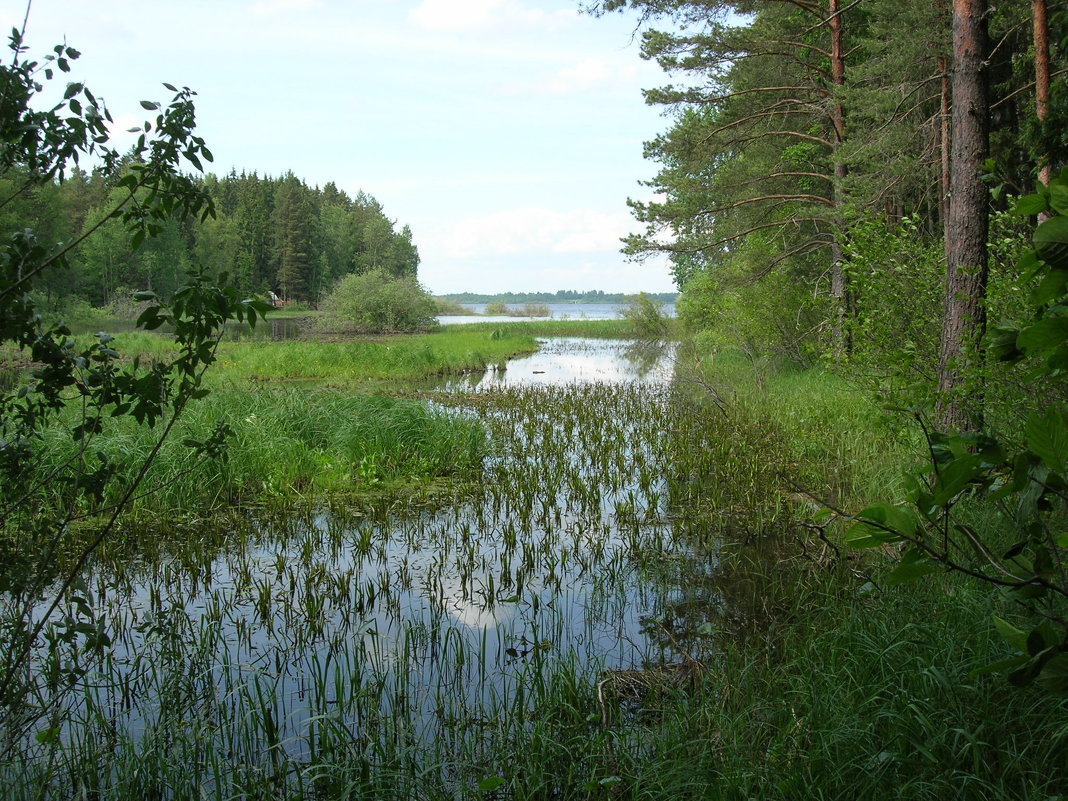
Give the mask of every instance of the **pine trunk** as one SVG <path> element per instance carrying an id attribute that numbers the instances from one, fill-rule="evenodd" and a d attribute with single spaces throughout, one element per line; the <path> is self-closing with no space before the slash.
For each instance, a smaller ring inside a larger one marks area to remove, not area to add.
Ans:
<path id="1" fill-rule="evenodd" d="M 1050 71 L 1050 54 L 1048 12 L 1046 0 L 1032 0 L 1033 24 L 1033 40 L 1035 52 L 1036 100 L 1036 115 L 1039 120 L 1044 122 L 1049 114 L 1051 78 Z M 1048 185 L 1051 177 L 1051 167 L 1047 159 L 1040 164 L 1039 181 L 1044 185 Z"/>
<path id="2" fill-rule="evenodd" d="M 832 292 L 837 304 L 838 347 L 841 352 L 848 353 L 853 349 L 849 321 L 852 303 L 848 277 L 844 268 L 844 258 L 839 240 L 844 233 L 844 223 L 841 212 L 843 205 L 843 184 L 848 175 L 848 168 L 841 155 L 841 147 L 846 138 L 845 117 L 845 108 L 839 96 L 832 98 L 832 119 L 834 130 L 834 180 L 833 195 L 834 207 L 835 241 L 832 246 Z M 841 0 L 829 0 L 829 25 L 831 36 L 831 66 L 832 82 L 839 91 L 845 84 L 845 53 L 843 43 L 843 32 Z"/>
<path id="3" fill-rule="evenodd" d="M 945 230 L 947 271 L 943 327 L 939 367 L 938 422 L 941 429 L 950 431 L 973 430 L 982 426 L 982 415 L 978 393 L 965 388 L 965 373 L 985 330 L 985 297 L 987 277 L 988 196 L 982 177 L 983 164 L 988 154 L 989 120 L 984 68 L 986 51 L 986 0 L 953 0 L 953 138 L 951 156 L 949 212 Z"/>

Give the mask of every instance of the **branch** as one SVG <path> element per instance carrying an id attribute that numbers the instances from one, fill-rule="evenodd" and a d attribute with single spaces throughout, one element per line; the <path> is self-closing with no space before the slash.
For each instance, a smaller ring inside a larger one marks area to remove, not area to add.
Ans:
<path id="1" fill-rule="evenodd" d="M 738 145 L 739 144 L 770 136 L 790 136 L 817 143 L 833 150 L 835 145 L 825 138 L 794 131 L 767 131 L 741 140 L 737 140 Z"/>
<path id="2" fill-rule="evenodd" d="M 695 215 L 707 216 L 730 210 L 738 207 L 754 203 L 776 200 L 809 200 L 822 203 L 833 207 L 835 204 L 833 200 L 822 196 L 810 194 L 778 194 L 774 195 L 768 195 L 745 199 L 721 207 L 699 211 Z"/>
<path id="3" fill-rule="evenodd" d="M 1006 102 L 1018 94 L 1033 88 L 1035 85 L 1035 81 L 1031 81 L 1023 86 L 990 105 L 990 110 Z M 1068 72 L 1068 68 L 1053 72 L 1050 77 L 1052 78 Z"/>
<path id="4" fill-rule="evenodd" d="M 716 135 L 733 128 L 765 117 L 776 117 L 789 114 L 805 114 L 811 112 L 801 109 L 784 109 L 775 111 L 764 111 L 744 117 L 716 128 L 706 134 L 699 140 L 699 144 L 706 144 Z M 782 103 L 796 103 L 800 105 L 810 105 L 798 100 L 790 100 L 788 101 L 779 101 Z M 798 133 L 797 135 L 803 137 L 809 135 Z"/>
<path id="5" fill-rule="evenodd" d="M 856 0 L 846 6 L 805 30 L 803 33 L 807 34 L 822 26 L 829 24 L 832 20 L 861 3 L 863 0 Z"/>
<path id="6" fill-rule="evenodd" d="M 735 98 L 753 93 L 764 92 L 793 91 L 813 91 L 824 97 L 827 95 L 827 91 L 813 86 L 774 86 L 770 87 L 761 87 L 742 90 L 736 92 L 686 101 L 696 104 L 712 104 Z"/>
<path id="7" fill-rule="evenodd" d="M 745 230 L 722 238 L 714 242 L 692 248 L 684 248 L 665 245 L 658 245 L 654 248 L 648 250 L 660 250 L 675 253 L 700 253 L 742 238 L 757 231 L 775 227 L 785 227 L 789 225 L 798 225 L 805 222 L 820 223 L 827 222 L 823 217 L 808 217 L 806 218 L 794 218 L 765 223 L 751 227 Z"/>

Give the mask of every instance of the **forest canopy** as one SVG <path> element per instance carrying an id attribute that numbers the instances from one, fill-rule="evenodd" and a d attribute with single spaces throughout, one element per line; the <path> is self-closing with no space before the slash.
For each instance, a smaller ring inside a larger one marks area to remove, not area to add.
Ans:
<path id="1" fill-rule="evenodd" d="M 62 309 L 75 300 L 95 306 L 122 305 L 134 292 L 148 290 L 168 297 L 196 264 L 227 274 L 240 291 L 265 295 L 272 291 L 284 302 L 314 305 L 345 275 L 380 270 L 394 277 L 416 277 L 420 257 L 407 224 L 398 228 L 375 198 L 361 191 L 352 197 L 332 183 L 312 188 L 291 172 L 278 177 L 233 172 L 220 178 L 211 174 L 193 179 L 212 201 L 214 213 L 183 221 L 174 218 L 160 222 L 158 231 L 139 247 L 132 246 L 119 219 L 109 219 L 70 256 L 70 270 L 48 276 L 39 287 L 45 308 Z M 122 191 L 122 171 L 85 170 L 75 166 L 63 181 L 51 181 L 20 194 L 10 191 L 22 178 L 13 172 L 1 177 L 0 193 L 16 196 L 0 210 L 0 232 L 7 233 L 28 227 L 57 240 L 71 240 L 103 220 Z"/>

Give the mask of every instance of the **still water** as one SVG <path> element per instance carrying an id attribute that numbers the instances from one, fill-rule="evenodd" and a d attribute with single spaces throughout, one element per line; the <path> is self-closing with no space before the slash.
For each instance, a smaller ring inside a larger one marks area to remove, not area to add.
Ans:
<path id="1" fill-rule="evenodd" d="M 536 317 L 519 315 L 495 316 L 489 317 L 485 316 L 486 304 L 472 304 L 463 304 L 473 312 L 469 315 L 438 316 L 438 321 L 442 324 L 463 324 L 485 322 L 531 321 L 550 319 L 557 320 L 599 320 L 618 319 L 625 308 L 625 304 L 562 303 L 536 304 L 548 308 L 549 315 Z M 662 309 L 663 314 L 670 317 L 675 317 L 675 308 L 673 304 L 667 304 Z M 517 311 L 523 308 L 518 304 L 514 307 Z"/>
<path id="2" fill-rule="evenodd" d="M 259 743 L 272 736 L 291 758 L 306 759 L 315 750 L 323 720 L 369 742 L 396 737 L 398 725 L 427 747 L 475 748 L 484 721 L 532 713 L 551 676 L 566 675 L 591 688 L 606 669 L 638 668 L 680 658 L 666 624 L 682 596 L 692 597 L 695 575 L 711 570 L 708 560 L 677 541 L 667 482 L 672 367 L 670 346 L 651 351 L 634 342 L 551 338 L 540 351 L 467 384 L 449 384 L 428 397 L 455 413 L 480 417 L 493 443 L 481 485 L 429 510 L 392 505 L 375 510 L 334 509 L 296 520 L 261 522 L 227 542 L 118 572 L 102 569 L 93 578 L 100 611 L 108 621 L 118 648 L 91 676 L 93 718 L 138 740 L 194 720 L 209 738 Z"/>

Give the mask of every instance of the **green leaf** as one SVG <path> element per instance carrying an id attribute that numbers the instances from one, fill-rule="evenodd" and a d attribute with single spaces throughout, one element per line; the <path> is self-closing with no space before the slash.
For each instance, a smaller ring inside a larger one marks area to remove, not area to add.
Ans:
<path id="1" fill-rule="evenodd" d="M 478 784 L 478 790 L 481 792 L 491 792 L 499 788 L 507 782 L 506 778 L 500 776 L 484 777 Z"/>
<path id="2" fill-rule="evenodd" d="M 1023 253 L 1017 262 L 1017 269 L 1023 279 L 1028 280 L 1034 276 L 1035 272 L 1043 266 L 1043 262 L 1039 259 L 1035 250 L 1029 249 Z"/>
<path id="3" fill-rule="evenodd" d="M 969 676 L 973 678 L 983 675 L 995 672 L 1003 672 L 1007 670 L 1014 669 L 1030 661 L 1028 656 L 1022 654 L 976 668 L 969 672 Z"/>
<path id="4" fill-rule="evenodd" d="M 1048 203 L 1046 198 L 1042 194 L 1026 195 L 1018 199 L 1014 212 L 1019 215 L 1033 215 L 1048 211 Z"/>
<path id="5" fill-rule="evenodd" d="M 1027 653 L 1027 634 L 1019 628 L 1017 628 L 998 616 L 993 616 L 995 627 L 1001 637 L 1010 645 L 1020 653 Z"/>
<path id="6" fill-rule="evenodd" d="M 1045 662 L 1037 677 L 1038 684 L 1051 694 L 1062 697 L 1068 696 L 1068 654 L 1060 653 Z"/>
<path id="7" fill-rule="evenodd" d="M 1024 355 L 1017 346 L 1018 329 L 1005 326 L 1001 327 L 992 327 L 987 335 L 986 344 L 988 352 L 996 359 L 1002 361 L 1017 361 Z"/>
<path id="8" fill-rule="evenodd" d="M 1042 306 L 1064 296 L 1068 282 L 1068 270 L 1053 269 L 1048 272 L 1039 285 L 1032 291 L 1031 296 L 1032 303 L 1036 306 Z"/>
<path id="9" fill-rule="evenodd" d="M 1052 267 L 1059 269 L 1068 269 L 1068 216 L 1053 217 L 1039 225 L 1033 236 L 1033 242 L 1039 257 Z"/>
<path id="10" fill-rule="evenodd" d="M 35 736 L 36 742 L 43 744 L 51 744 L 57 742 L 60 732 L 60 727 L 49 727 L 38 732 Z"/>
<path id="11" fill-rule="evenodd" d="M 967 487 L 969 483 L 979 476 L 983 471 L 981 467 L 981 457 L 976 454 L 967 454 L 952 459 L 939 470 L 933 501 L 938 506 L 946 506 Z"/>
<path id="12" fill-rule="evenodd" d="M 160 107 L 160 103 L 143 100 L 139 102 L 143 109 L 151 111 L 154 110 L 158 110 Z"/>
<path id="13" fill-rule="evenodd" d="M 1050 350 L 1063 344 L 1068 340 L 1068 318 L 1062 317 L 1045 317 L 1030 325 L 1023 328 L 1017 340 L 1017 345 L 1029 355 L 1035 355 Z"/>
<path id="14" fill-rule="evenodd" d="M 1053 471 L 1063 473 L 1068 465 L 1068 420 L 1063 409 L 1049 408 L 1043 414 L 1033 413 L 1026 420 L 1024 433 L 1028 448 L 1040 458 Z"/>
<path id="15" fill-rule="evenodd" d="M 1062 215 L 1068 214 L 1068 185 L 1060 181 L 1052 181 L 1049 187 L 1049 204 L 1056 213 Z"/>
<path id="16" fill-rule="evenodd" d="M 887 585 L 892 586 L 909 583 L 939 570 L 938 565 L 930 561 L 926 553 L 918 548 L 910 548 L 903 556 L 901 560 L 887 578 Z"/>

